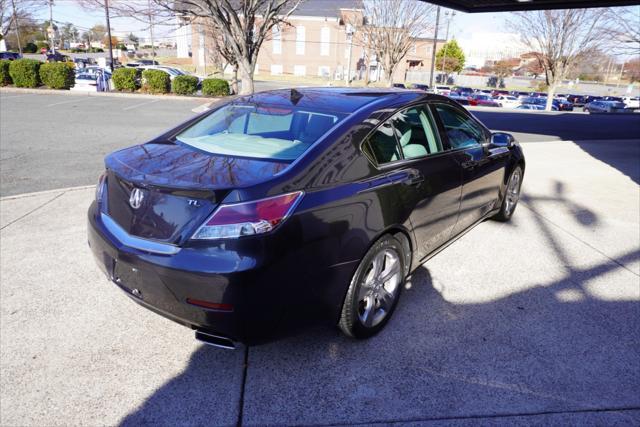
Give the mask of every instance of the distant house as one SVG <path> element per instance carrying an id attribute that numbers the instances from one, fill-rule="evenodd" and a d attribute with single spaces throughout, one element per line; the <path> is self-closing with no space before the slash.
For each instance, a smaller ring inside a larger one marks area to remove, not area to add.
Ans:
<path id="1" fill-rule="evenodd" d="M 369 63 L 369 78 L 374 81 L 382 77 L 382 66 L 371 51 L 367 56 L 366 42 L 356 28 L 364 22 L 362 0 L 306 0 L 301 3 L 288 20 L 289 25 L 274 27 L 271 35 L 262 45 L 258 55 L 255 74 L 305 76 L 318 76 L 330 79 L 345 79 L 349 65 L 349 49 L 351 49 L 350 75 L 352 79 L 364 78 Z M 195 20 L 192 25 L 193 36 L 192 40 L 193 62 L 199 69 L 215 65 L 218 58 L 215 51 L 214 37 L 221 36 L 207 32 L 209 27 L 204 20 Z M 397 67 L 394 73 L 394 81 L 403 81 L 408 70 L 420 69 L 429 70 L 431 62 L 433 40 L 428 38 L 416 38 L 412 50 Z M 353 44 L 349 43 L 348 31 L 356 30 L 353 39 Z M 438 49 L 445 41 L 439 41 Z"/>

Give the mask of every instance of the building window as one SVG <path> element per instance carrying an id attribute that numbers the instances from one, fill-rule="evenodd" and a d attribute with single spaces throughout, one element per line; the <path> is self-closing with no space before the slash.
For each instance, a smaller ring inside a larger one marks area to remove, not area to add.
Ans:
<path id="1" fill-rule="evenodd" d="M 319 66 L 318 69 L 318 76 L 323 77 L 330 77 L 330 67 L 328 66 Z"/>
<path id="2" fill-rule="evenodd" d="M 271 73 L 271 75 L 282 75 L 283 71 L 283 66 L 280 64 L 272 64 L 270 69 Z"/>
<path id="3" fill-rule="evenodd" d="M 416 54 L 417 50 L 416 43 L 413 43 L 410 48 L 409 52 L 412 54 Z"/>
<path id="4" fill-rule="evenodd" d="M 303 26 L 299 26 L 297 27 L 296 28 L 296 54 L 299 55 L 304 55 L 305 53 L 305 43 L 306 39 L 305 34 L 305 27 Z"/>
<path id="5" fill-rule="evenodd" d="M 321 34 L 320 55 L 324 56 L 328 56 L 330 51 L 330 28 L 326 27 L 322 27 L 324 28 L 321 28 Z"/>
<path id="6" fill-rule="evenodd" d="M 306 74 L 306 66 L 302 65 L 294 65 L 294 75 L 297 76 L 305 76 Z"/>
<path id="7" fill-rule="evenodd" d="M 278 26 L 274 26 L 272 29 L 272 39 L 273 53 L 276 54 L 280 54 L 282 53 L 281 32 Z"/>

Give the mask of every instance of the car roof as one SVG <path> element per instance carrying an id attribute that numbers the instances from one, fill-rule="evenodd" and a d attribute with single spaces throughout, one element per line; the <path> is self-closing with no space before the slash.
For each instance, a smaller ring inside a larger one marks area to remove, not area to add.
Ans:
<path id="1" fill-rule="evenodd" d="M 260 92 L 250 95 L 238 97 L 235 102 L 253 102 L 279 106 L 289 106 L 294 105 L 301 109 L 305 109 L 321 111 L 331 111 L 345 113 L 352 113 L 368 104 L 375 102 L 377 106 L 394 105 L 398 103 L 405 103 L 421 98 L 427 98 L 448 99 L 441 96 L 429 94 L 419 90 L 388 88 L 352 88 L 330 87 L 308 87 L 301 88 L 280 89 Z"/>

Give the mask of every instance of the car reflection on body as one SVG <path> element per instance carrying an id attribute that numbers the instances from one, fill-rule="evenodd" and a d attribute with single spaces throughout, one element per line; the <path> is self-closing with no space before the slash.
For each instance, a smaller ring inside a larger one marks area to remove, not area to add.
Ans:
<path id="1" fill-rule="evenodd" d="M 106 170 L 97 184 L 96 199 L 88 210 L 88 240 L 97 262 L 106 275 L 138 304 L 195 330 L 198 340 L 231 349 L 236 341 L 256 342 L 275 335 L 297 319 L 295 313 L 318 313 L 351 337 L 366 338 L 380 331 L 391 317 L 408 274 L 455 239 L 487 218 L 509 221 L 516 207 L 525 167 L 522 149 L 510 134 L 492 133 L 463 108 L 446 97 L 414 91 L 330 88 L 308 88 L 263 92 L 231 99 L 144 144 L 114 152 L 105 158 Z"/>

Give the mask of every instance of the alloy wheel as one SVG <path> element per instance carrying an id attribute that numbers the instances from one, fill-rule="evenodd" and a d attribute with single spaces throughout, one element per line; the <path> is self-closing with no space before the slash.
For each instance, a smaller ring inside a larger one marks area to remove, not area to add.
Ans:
<path id="1" fill-rule="evenodd" d="M 399 292 L 399 287 L 402 277 L 402 270 L 399 255 L 393 248 L 386 248 L 375 254 L 359 287 L 358 294 L 358 304 L 357 311 L 358 317 L 363 326 L 370 328 L 375 326 L 384 320 L 392 309 Z"/>
<path id="2" fill-rule="evenodd" d="M 511 177 L 506 191 L 505 209 L 505 213 L 509 215 L 513 212 L 519 199 L 520 189 L 521 176 L 521 172 L 520 168 L 516 168 Z"/>

